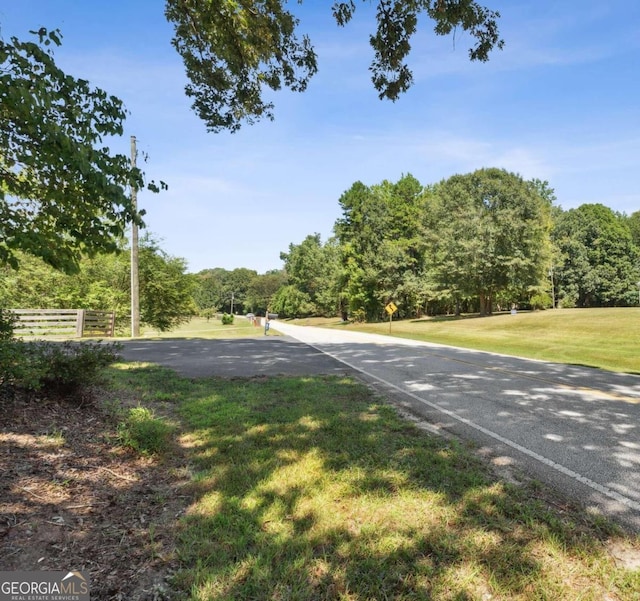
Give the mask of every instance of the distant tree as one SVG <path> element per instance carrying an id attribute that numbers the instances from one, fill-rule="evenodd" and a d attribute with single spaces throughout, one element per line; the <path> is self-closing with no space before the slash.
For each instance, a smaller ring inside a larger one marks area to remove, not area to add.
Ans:
<path id="1" fill-rule="evenodd" d="M 196 312 L 196 307 L 193 299 L 194 277 L 187 273 L 187 262 L 182 258 L 171 256 L 161 249 L 157 241 L 147 235 L 141 243 L 139 254 L 140 295 L 140 321 L 160 331 L 168 331 L 189 320 Z"/>
<path id="2" fill-rule="evenodd" d="M 277 290 L 270 305 L 270 311 L 274 312 L 283 317 L 292 317 L 296 318 L 309 316 L 316 314 L 316 307 L 311 301 L 308 294 L 302 291 L 294 285 L 286 285 Z"/>
<path id="3" fill-rule="evenodd" d="M 289 244 L 289 253 L 281 252 L 280 257 L 283 262 L 289 285 L 279 296 L 282 300 L 286 298 L 289 309 L 294 306 L 298 307 L 292 315 L 335 315 L 338 308 L 338 276 L 339 266 L 337 248 L 334 240 L 323 244 L 319 233 L 307 236 L 300 244 Z M 283 309 L 283 314 L 287 312 Z"/>
<path id="4" fill-rule="evenodd" d="M 121 244 L 121 253 L 82 258 L 79 263 L 79 272 L 72 274 L 65 274 L 46 264 L 39 258 L 17 253 L 22 267 L 17 271 L 7 266 L 0 267 L 0 306 L 10 308 L 79 308 L 114 311 L 117 317 L 129 316 L 130 310 L 130 259 L 125 245 Z M 186 260 L 169 255 L 160 248 L 159 243 L 147 234 L 140 241 L 139 262 L 141 322 L 161 331 L 169 330 L 186 320 L 196 311 L 193 296 L 194 276 L 186 273 Z"/>
<path id="5" fill-rule="evenodd" d="M 233 298 L 233 313 L 245 313 L 247 294 L 253 280 L 258 275 L 255 270 L 244 268 L 238 268 L 230 271 L 223 268 L 205 269 L 197 274 L 194 293 L 194 299 L 199 310 L 211 309 L 232 311 L 231 303 Z"/>
<path id="6" fill-rule="evenodd" d="M 628 219 L 601 204 L 586 204 L 564 212 L 555 221 L 552 236 L 559 257 L 555 272 L 558 296 L 562 305 L 582 307 L 631 305 L 637 303 L 637 282 L 640 278 L 638 246 L 634 245 Z"/>
<path id="7" fill-rule="evenodd" d="M 70 308 L 63 298 L 71 295 L 79 288 L 75 284 L 70 288 L 67 281 L 68 276 L 46 264 L 40 258 L 17 251 L 15 251 L 16 258 L 20 263 L 20 270 L 16 270 L 8 265 L 0 266 L 0 306 L 7 308 Z"/>
<path id="8" fill-rule="evenodd" d="M 343 266 L 341 262 L 340 245 L 338 238 L 334 236 L 326 241 L 322 248 L 322 253 L 323 269 L 321 273 L 321 282 L 315 294 L 315 303 L 317 311 L 319 315 L 328 317 L 342 314 L 346 309 L 346 300 L 344 292 L 345 283 Z"/>
<path id="9" fill-rule="evenodd" d="M 349 300 L 350 310 L 364 313 L 367 319 L 374 319 L 382 315 L 385 304 L 390 300 L 395 300 L 403 316 L 415 315 L 424 300 L 422 286 L 412 285 L 423 276 L 426 246 L 424 237 L 423 218 L 425 207 L 423 186 L 412 175 L 404 175 L 396 184 L 385 180 L 380 184 L 369 187 L 357 181 L 339 200 L 343 216 L 337 221 L 334 229 L 340 244 L 344 292 Z"/>
<path id="10" fill-rule="evenodd" d="M 121 316 L 128 312 L 130 307 L 129 287 L 130 283 L 129 264 L 128 256 L 121 254 L 98 255 L 91 258 L 85 257 L 80 260 L 78 272 L 71 275 L 65 274 L 45 263 L 39 258 L 17 251 L 16 255 L 20 263 L 20 270 L 15 270 L 6 265 L 0 268 L 0 306 L 14 308 L 79 308 L 114 311 Z"/>
<path id="11" fill-rule="evenodd" d="M 128 156 L 112 153 L 103 141 L 109 137 L 122 135 L 126 111 L 121 101 L 100 89 L 90 87 L 89 82 L 69 76 L 56 66 L 51 47 L 60 44 L 61 32 L 41 29 L 36 33 L 40 42 L 24 42 L 13 36 L 8 43 L 0 39 L 0 262 L 18 268 L 20 251 L 39 257 L 51 266 L 69 273 L 78 272 L 81 255 L 116 251 L 127 224 L 133 221 L 142 226 L 141 213 L 134 211 L 127 190 L 131 186 L 141 189 L 144 185 L 142 171 L 131 168 Z M 152 181 L 148 187 L 154 191 L 159 189 Z"/>
<path id="12" fill-rule="evenodd" d="M 627 219 L 627 224 L 629 228 L 632 238 L 633 242 L 636 247 L 640 248 L 640 210 L 631 214 Z"/>
<path id="13" fill-rule="evenodd" d="M 482 315 L 491 314 L 496 296 L 509 290 L 513 300 L 523 300 L 530 287 L 537 287 L 543 279 L 549 266 L 550 249 L 549 238 L 551 205 L 548 196 L 540 194 L 540 184 L 525 181 L 520 177 L 502 169 L 480 169 L 468 175 L 456 175 L 437 185 L 427 215 L 431 240 L 431 278 L 454 299 L 478 298 Z"/>
<path id="14" fill-rule="evenodd" d="M 255 0 L 212 2 L 205 0 L 166 0 L 165 16 L 174 26 L 173 45 L 183 59 L 189 83 L 186 87 L 186 95 L 193 99 L 193 109 L 206 124 L 209 131 L 238 130 L 244 121 L 250 124 L 264 117 L 273 118 L 273 103 L 266 98 L 270 97 L 269 90 L 280 90 L 283 86 L 295 91 L 304 91 L 313 75 L 317 72 L 317 57 L 309 37 L 298 33 L 299 18 L 285 8 L 286 0 L 271 0 L 267 2 Z M 497 22 L 500 15 L 472 0 L 377 0 L 377 29 L 369 38 L 374 55 L 370 68 L 373 84 L 380 97 L 395 101 L 412 85 L 413 75 L 406 61 L 411 49 L 411 39 L 416 32 L 419 18 L 425 16 L 432 20 L 436 35 L 445 35 L 461 30 L 470 34 L 474 44 L 468 53 L 471 60 L 487 61 L 494 47 L 502 48 L 503 42 L 499 36 Z M 342 27 L 351 21 L 356 10 L 356 0 L 333 1 L 331 9 L 337 24 Z"/>
<path id="15" fill-rule="evenodd" d="M 267 310 L 271 311 L 273 301 L 279 289 L 287 285 L 287 276 L 284 270 L 271 270 L 264 274 L 255 276 L 247 292 L 247 306 L 255 313 L 265 314 Z"/>
<path id="16" fill-rule="evenodd" d="M 229 311 L 231 311 L 231 300 L 233 297 L 233 313 L 246 313 L 246 300 L 248 292 L 254 279 L 257 275 L 257 271 L 246 268 L 235 268 L 229 272 L 225 280 L 225 301 L 224 306 L 229 306 Z"/>
<path id="17" fill-rule="evenodd" d="M 194 301 L 200 313 L 208 315 L 213 311 L 214 313 L 222 309 L 224 297 L 224 286 L 223 281 L 225 270 L 220 267 L 215 269 L 207 269 L 199 272 L 195 275 L 194 282 Z"/>

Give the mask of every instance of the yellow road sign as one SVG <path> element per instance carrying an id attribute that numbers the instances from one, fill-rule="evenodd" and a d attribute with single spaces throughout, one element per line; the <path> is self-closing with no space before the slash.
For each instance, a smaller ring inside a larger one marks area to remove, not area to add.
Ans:
<path id="1" fill-rule="evenodd" d="M 386 312 L 390 315 L 392 315 L 398 310 L 396 305 L 392 302 L 389 302 L 385 307 Z"/>

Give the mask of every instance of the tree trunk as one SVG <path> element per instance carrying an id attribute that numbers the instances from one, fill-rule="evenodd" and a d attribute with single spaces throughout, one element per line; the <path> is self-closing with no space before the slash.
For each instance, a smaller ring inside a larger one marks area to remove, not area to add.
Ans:
<path id="1" fill-rule="evenodd" d="M 483 291 L 479 293 L 480 309 L 480 315 L 483 316 L 492 315 L 492 298 L 490 293 L 486 293 Z"/>

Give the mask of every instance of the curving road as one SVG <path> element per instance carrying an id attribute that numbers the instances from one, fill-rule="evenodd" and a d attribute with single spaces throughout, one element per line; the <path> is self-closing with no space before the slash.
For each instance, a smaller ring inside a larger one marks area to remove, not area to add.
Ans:
<path id="1" fill-rule="evenodd" d="M 435 427 L 476 441 L 497 465 L 514 465 L 524 469 L 529 475 L 553 485 L 587 506 L 596 508 L 633 529 L 640 530 L 640 377 L 581 367 L 549 363 L 377 335 L 299 326 L 273 321 L 271 328 L 312 347 L 356 370 L 371 382 L 393 394 L 405 405 Z"/>

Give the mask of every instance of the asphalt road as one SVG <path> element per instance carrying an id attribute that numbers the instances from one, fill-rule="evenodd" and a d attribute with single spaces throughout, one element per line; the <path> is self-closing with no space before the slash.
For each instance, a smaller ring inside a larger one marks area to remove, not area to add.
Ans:
<path id="1" fill-rule="evenodd" d="M 185 377 L 251 377 L 267 375 L 310 375 L 351 373 L 351 369 L 321 351 L 293 339 L 280 336 L 262 336 L 254 338 L 228 339 L 223 340 L 201 339 L 164 339 L 148 340 L 140 339 L 123 342 L 122 357 L 129 361 L 151 362 L 170 367 Z"/>
<path id="2" fill-rule="evenodd" d="M 354 369 L 436 427 L 475 441 L 496 465 L 518 467 L 530 476 L 551 484 L 573 499 L 600 511 L 640 531 L 640 377 L 575 366 L 528 360 L 383 336 L 295 326 L 275 321 L 272 328 L 310 345 Z"/>
<path id="3" fill-rule="evenodd" d="M 382 336 L 296 326 L 274 321 L 270 327 L 286 335 L 234 340 L 138 340 L 125 343 L 125 359 L 161 363 L 189 377 L 224 376 L 340 374 L 355 372 L 428 423 L 431 428 L 476 441 L 482 453 L 503 470 L 520 470 L 541 481 L 549 483 L 569 497 L 610 516 L 640 532 L 640 377 L 613 373 L 595 369 L 542 362 Z"/>

